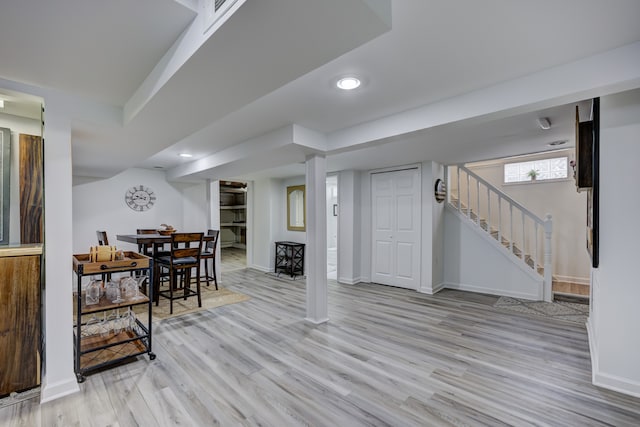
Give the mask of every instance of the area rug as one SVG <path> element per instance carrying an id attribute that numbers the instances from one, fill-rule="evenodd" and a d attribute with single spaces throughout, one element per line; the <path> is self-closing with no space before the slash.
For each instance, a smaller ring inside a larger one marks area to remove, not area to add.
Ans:
<path id="1" fill-rule="evenodd" d="M 222 306 L 246 301 L 250 299 L 247 295 L 241 294 L 219 286 L 219 290 L 215 290 L 215 286 L 211 286 L 201 285 L 202 307 L 198 307 L 197 297 L 190 297 L 186 300 L 182 299 L 173 300 L 173 314 L 169 314 L 170 308 L 170 301 L 166 298 L 160 297 L 158 306 L 153 302 L 152 313 L 153 322 L 168 318 Z M 138 312 L 138 308 L 134 311 Z"/>
<path id="2" fill-rule="evenodd" d="M 537 301 L 507 297 L 502 296 L 493 306 L 495 307 L 519 313 L 550 317 L 556 319 L 568 321 L 584 325 L 587 320 L 589 312 L 589 306 L 584 304 L 560 301 L 551 302 Z"/>

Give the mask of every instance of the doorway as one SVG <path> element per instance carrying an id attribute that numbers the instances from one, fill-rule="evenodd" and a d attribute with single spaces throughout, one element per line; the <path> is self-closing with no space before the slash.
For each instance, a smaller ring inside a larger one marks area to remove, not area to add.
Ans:
<path id="1" fill-rule="evenodd" d="M 393 286 L 417 290 L 420 282 L 421 204 L 421 192 L 420 171 L 418 167 L 400 170 L 371 173 L 372 251 L 371 278 L 372 282 Z"/>
<path id="2" fill-rule="evenodd" d="M 337 175 L 327 176 L 326 183 L 327 229 L 327 278 L 330 279 L 337 280 L 337 251 L 338 217 L 338 179 Z"/>
<path id="3" fill-rule="evenodd" d="M 220 248 L 220 262 L 221 271 L 229 271 L 246 268 L 247 264 L 246 251 L 247 221 L 247 183 L 234 181 L 220 181 L 219 187 L 220 201 L 220 236 L 219 240 Z"/>

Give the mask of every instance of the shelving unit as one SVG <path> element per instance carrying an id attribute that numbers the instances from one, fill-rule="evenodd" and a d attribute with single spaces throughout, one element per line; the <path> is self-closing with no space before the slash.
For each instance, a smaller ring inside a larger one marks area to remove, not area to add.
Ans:
<path id="1" fill-rule="evenodd" d="M 220 186 L 220 247 L 227 247 L 246 248 L 246 204 L 247 196 L 245 184 L 225 181 Z"/>
<path id="2" fill-rule="evenodd" d="M 119 303 L 112 303 L 103 294 L 97 304 L 87 305 L 85 293 L 82 288 L 82 280 L 84 276 L 123 272 L 146 272 L 148 276 L 148 283 L 152 283 L 153 259 L 134 252 L 125 252 L 123 260 L 100 262 L 90 262 L 88 254 L 73 255 L 73 268 L 77 278 L 77 288 L 74 294 L 74 368 L 78 382 L 84 382 L 86 373 L 106 367 L 148 352 L 151 361 L 156 357 L 152 350 L 152 286 L 147 286 L 148 295 L 141 294 L 139 299 L 126 299 Z M 140 318 L 133 310 L 134 307 L 143 307 L 143 313 Z"/>
<path id="3" fill-rule="evenodd" d="M 304 276 L 304 256 L 305 244 L 296 242 L 286 241 L 275 242 L 275 273 L 278 275 L 283 272 L 290 275 L 292 279 L 297 275 Z"/>

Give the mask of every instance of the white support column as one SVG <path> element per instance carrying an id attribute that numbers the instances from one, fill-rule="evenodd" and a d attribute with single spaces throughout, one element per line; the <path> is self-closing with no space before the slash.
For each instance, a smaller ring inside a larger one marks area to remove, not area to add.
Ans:
<path id="1" fill-rule="evenodd" d="M 548 213 L 545 217 L 544 226 L 545 239 L 544 244 L 544 290 L 543 297 L 545 301 L 550 302 L 553 300 L 552 283 L 552 251 L 551 246 L 552 228 L 552 216 Z"/>
<path id="2" fill-rule="evenodd" d="M 76 283 L 71 266 L 73 233 L 72 216 L 72 193 L 71 128 L 67 115 L 52 102 L 48 102 L 46 108 L 46 124 L 44 130 L 44 175 L 45 189 L 44 222 L 46 240 L 44 255 L 46 261 L 44 270 L 46 286 L 44 292 L 43 322 L 44 346 L 44 372 L 41 389 L 41 404 L 78 391 L 79 387 L 74 374 L 74 357 L 71 327 L 73 323 L 71 290 Z"/>
<path id="3" fill-rule="evenodd" d="M 328 321 L 327 255 L 326 224 L 326 160 L 324 156 L 314 155 L 308 157 L 306 161 L 306 243 L 305 254 L 307 267 L 306 282 L 306 305 L 307 313 L 306 320 L 318 324 Z"/>

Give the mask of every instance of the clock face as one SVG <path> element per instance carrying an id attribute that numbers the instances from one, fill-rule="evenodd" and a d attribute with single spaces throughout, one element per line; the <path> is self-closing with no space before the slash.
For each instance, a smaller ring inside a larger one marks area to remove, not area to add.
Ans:
<path id="1" fill-rule="evenodd" d="M 138 185 L 140 186 L 135 186 L 128 189 L 125 194 L 125 201 L 130 208 L 136 211 L 142 212 L 147 210 L 151 208 L 154 204 L 156 200 L 156 197 L 154 193 L 150 188 L 143 185 Z"/>

